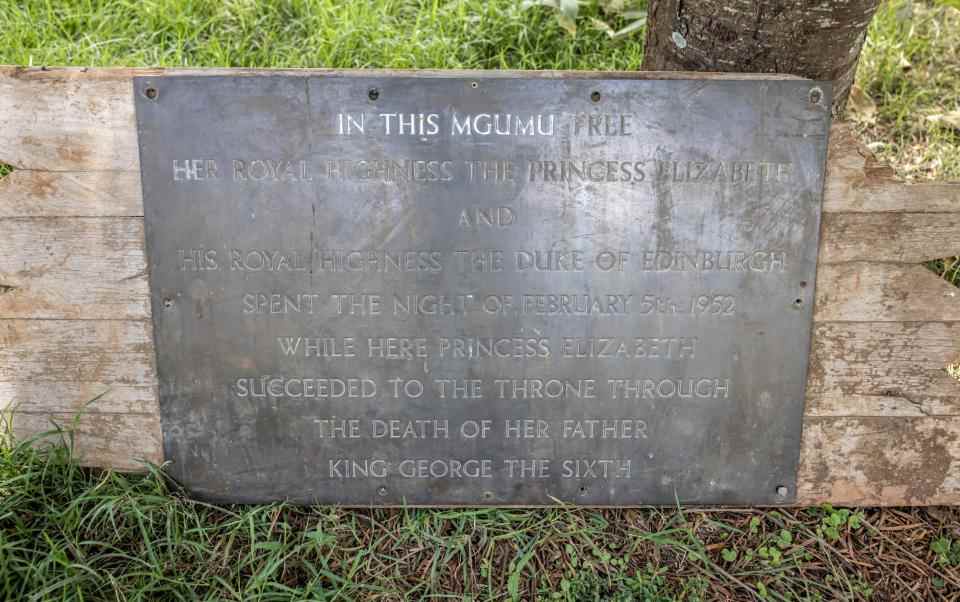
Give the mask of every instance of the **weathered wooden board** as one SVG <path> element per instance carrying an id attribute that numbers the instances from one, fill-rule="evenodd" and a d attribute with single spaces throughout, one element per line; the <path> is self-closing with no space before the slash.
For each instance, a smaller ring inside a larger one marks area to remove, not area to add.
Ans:
<path id="1" fill-rule="evenodd" d="M 819 263 L 838 263 L 864 261 L 915 264 L 960 252 L 960 212 L 948 213 L 828 213 L 824 215 Z"/>
<path id="2" fill-rule="evenodd" d="M 910 265 L 889 263 L 852 262 L 840 264 L 819 265 L 815 321 L 869 322 L 949 321 L 957 319 L 960 308 L 960 290 L 919 264 Z"/>
<path id="3" fill-rule="evenodd" d="M 150 314 L 145 259 L 143 251 L 143 218 L 45 218 L 0 218 L 0 283 L 6 290 L 0 297 L 0 318 L 99 319 L 144 319 Z"/>
<path id="4" fill-rule="evenodd" d="M 140 469 L 139 458 L 159 463 L 162 457 L 142 242 L 142 215 L 131 82 L 133 74 L 164 75 L 162 70 L 0 69 L 0 159 L 19 168 L 0 183 L 0 408 L 11 412 L 19 436 L 50 429 L 51 419 L 68 426 L 79 413 L 76 447 L 90 464 L 127 469 Z M 960 504 L 960 384 L 945 368 L 960 361 L 960 292 L 918 264 L 925 259 L 960 254 L 960 183 L 901 184 L 858 143 L 850 130 L 840 124 L 832 129 L 816 307 L 798 495 L 800 503 L 871 504 Z"/>
<path id="5" fill-rule="evenodd" d="M 143 216 L 139 174 L 135 171 L 93 171 L 59 172 L 28 170 L 18 170 L 0 180 L 0 218 L 35 217 L 87 217 L 110 216 Z"/>
<path id="6" fill-rule="evenodd" d="M 36 218 L 0 218 L 0 312 L 0 318 L 91 319 L 149 319 L 149 303 L 143 247 L 143 218 Z M 960 244 L 951 239 L 946 229 L 933 228 L 943 234 L 933 243 L 916 243 L 909 259 L 901 263 L 890 250 L 878 250 L 875 262 L 870 260 L 868 245 L 897 238 L 879 236 L 875 230 L 841 227 L 851 235 L 838 244 L 842 236 L 833 234 L 833 218 L 858 214 L 829 214 L 823 228 L 823 256 L 818 274 L 816 321 L 906 321 L 953 320 L 960 308 L 960 292 L 919 264 L 918 256 L 927 259 L 960 253 Z M 960 221 L 960 212 L 941 219 Z M 895 220 L 904 214 L 888 214 Z M 884 216 L 868 215 L 872 219 Z"/>
<path id="7" fill-rule="evenodd" d="M 155 383 L 154 360 L 149 322 L 116 320 L 22 320 L 0 319 L 0 382 L 21 382 L 34 384 L 38 382 L 66 382 L 116 384 L 150 384 Z"/>
<path id="8" fill-rule="evenodd" d="M 825 185 L 823 209 L 825 213 L 855 212 L 862 213 L 907 212 L 957 213 L 960 202 L 960 183 L 920 183 L 906 185 L 896 180 L 892 169 L 887 165 L 877 162 L 873 155 L 858 142 L 852 129 L 839 124 L 831 131 L 831 144 L 828 159 L 829 177 Z"/>
<path id="9" fill-rule="evenodd" d="M 807 389 L 806 415 L 819 417 L 836 416 L 890 417 L 897 416 L 960 416 L 960 388 L 956 379 L 947 373 L 946 366 L 960 361 L 960 322 L 898 322 L 876 323 L 824 322 L 815 325 Z"/>
<path id="10" fill-rule="evenodd" d="M 957 504 L 960 497 L 960 416 L 914 418 L 910 417 L 863 417 L 851 416 L 831 418 L 809 417 L 804 424 L 804 446 L 798 483 L 800 504 L 817 504 L 826 502 L 839 505 L 928 505 Z"/>
<path id="11" fill-rule="evenodd" d="M 134 108 L 130 89 L 117 80 L 105 79 L 69 79 L 35 80 L 4 76 L 0 74 L 0 146 L 3 150 L 0 159 L 18 168 L 41 169 L 52 171 L 79 170 L 137 170 L 139 164 L 134 123 Z"/>
<path id="12" fill-rule="evenodd" d="M 0 382 L 0 412 L 9 411 L 37 414 L 52 412 L 64 414 L 75 413 L 137 414 L 150 415 L 156 414 L 156 384 L 145 377 L 142 384 L 132 384 L 79 381 L 46 381 L 38 380 L 14 382 Z M 140 366 L 145 371 L 149 371 L 149 366 Z"/>
<path id="13" fill-rule="evenodd" d="M 93 464 L 112 467 L 119 470 L 132 471 L 143 470 L 147 463 L 161 464 L 163 460 L 159 414 L 85 413 L 81 414 L 44 411 L 40 413 L 14 413 L 11 419 L 12 433 L 18 440 L 43 435 L 37 440 L 46 443 L 56 443 L 60 441 L 73 445 L 74 451 L 81 457 L 90 459 L 97 458 Z"/>

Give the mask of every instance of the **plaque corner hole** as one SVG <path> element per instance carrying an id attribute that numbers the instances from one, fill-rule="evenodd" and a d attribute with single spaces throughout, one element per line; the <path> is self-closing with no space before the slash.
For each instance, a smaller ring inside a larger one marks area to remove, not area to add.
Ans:
<path id="1" fill-rule="evenodd" d="M 794 308 L 801 308 L 803 304 L 803 300 L 800 298 L 796 298 L 793 303 Z"/>
<path id="2" fill-rule="evenodd" d="M 379 96 L 380 96 L 380 92 L 378 88 L 374 87 L 375 88 L 370 88 L 368 91 L 368 96 L 369 100 L 374 101 L 378 100 Z"/>
<path id="3" fill-rule="evenodd" d="M 591 92 L 590 97 L 591 101 L 596 103 L 600 101 L 602 99 L 602 95 L 600 91 L 599 90 L 595 90 Z"/>
<path id="4" fill-rule="evenodd" d="M 479 87 L 479 83 L 476 81 L 472 81 L 470 85 L 470 86 L 472 89 L 476 89 Z"/>
<path id="5" fill-rule="evenodd" d="M 386 487 L 382 486 L 377 489 L 377 492 L 380 497 L 384 497 L 387 495 L 388 491 Z"/>
<path id="6" fill-rule="evenodd" d="M 173 307 L 174 305 L 174 300 L 170 297 L 166 297 L 162 299 L 162 304 L 164 308 L 169 309 Z"/>
<path id="7" fill-rule="evenodd" d="M 158 89 L 154 85 L 149 85 L 144 88 L 143 93 L 144 97 L 148 99 L 154 101 L 158 99 L 159 93 Z"/>
<path id="8" fill-rule="evenodd" d="M 789 492 L 788 488 L 784 485 L 778 485 L 776 488 L 776 495 L 780 498 L 786 498 Z"/>

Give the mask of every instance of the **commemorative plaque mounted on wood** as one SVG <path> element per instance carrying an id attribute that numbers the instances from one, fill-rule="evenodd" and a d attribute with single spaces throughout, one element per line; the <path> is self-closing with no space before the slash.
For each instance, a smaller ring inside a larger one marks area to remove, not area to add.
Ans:
<path id="1" fill-rule="evenodd" d="M 829 83 L 743 76 L 657 79 L 655 74 L 417 74 L 279 73 L 270 75 L 137 77 L 134 81 L 164 447 L 172 476 L 199 498 L 218 501 L 412 505 L 625 505 L 685 503 L 776 504 L 794 500 L 815 283 L 821 200 L 831 103 Z"/>

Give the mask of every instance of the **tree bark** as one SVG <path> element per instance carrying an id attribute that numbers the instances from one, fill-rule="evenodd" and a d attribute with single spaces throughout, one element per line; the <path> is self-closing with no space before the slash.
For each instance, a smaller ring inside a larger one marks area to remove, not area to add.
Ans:
<path id="1" fill-rule="evenodd" d="M 643 66 L 644 70 L 666 70 L 781 73 L 834 82 L 833 113 L 838 116 L 842 111 L 854 79 L 857 63 L 869 24 L 880 0 L 650 0 L 645 53 Z"/>

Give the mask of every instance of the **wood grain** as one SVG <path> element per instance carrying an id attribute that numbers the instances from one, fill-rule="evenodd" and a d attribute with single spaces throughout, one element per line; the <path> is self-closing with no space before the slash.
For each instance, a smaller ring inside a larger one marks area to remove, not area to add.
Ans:
<path id="1" fill-rule="evenodd" d="M 59 382 L 141 385 L 155 383 L 153 346 L 150 323 L 141 321 L 59 320 L 0 320 L 0 382 L 17 383 Z"/>
<path id="2" fill-rule="evenodd" d="M 884 322 L 953 321 L 960 320 L 960 290 L 922 265 L 909 265 L 886 263 L 853 262 L 840 264 L 823 264 L 818 267 L 814 320 L 818 322 L 840 321 L 845 322 Z"/>
<path id="3" fill-rule="evenodd" d="M 139 172 L 134 171 L 55 172 L 31 170 L 17 170 L 0 180 L 0 218 L 48 217 L 143 216 L 143 211 Z"/>
<path id="4" fill-rule="evenodd" d="M 823 209 L 825 213 L 946 212 L 960 212 L 960 182 L 939 182 L 908 184 L 897 181 L 893 171 L 890 167 L 877 161 L 873 154 L 860 143 L 851 127 L 847 124 L 839 123 L 832 126 L 827 160 L 828 172 L 825 184 Z"/>
<path id="5" fill-rule="evenodd" d="M 865 506 L 928 505 L 957 504 L 960 500 L 960 417 L 810 417 L 805 420 L 798 485 L 798 505 L 829 503 L 837 505 Z"/>
<path id="6" fill-rule="evenodd" d="M 132 75 L 203 74 L 261 75 L 255 70 L 141 70 L 25 69 L 0 67 L 0 159 L 20 168 L 0 182 L 0 411 L 13 417 L 16 434 L 25 436 L 77 421 L 76 446 L 86 463 L 128 470 L 144 469 L 140 458 L 161 462 L 162 450 L 143 241 L 142 211 L 133 110 Z M 960 183 L 902 184 L 858 143 L 850 128 L 840 123 L 832 129 L 824 205 L 823 228 L 798 496 L 800 503 L 871 504 L 886 505 L 960 503 L 960 383 L 945 371 L 948 364 L 960 362 L 960 291 L 918 264 L 923 260 L 960 253 Z M 431 76 L 508 77 L 569 77 L 560 72 L 432 72 Z M 326 70 L 295 70 L 288 73 L 337 77 L 355 73 Z M 630 74 L 622 78 L 687 77 L 691 74 Z M 365 76 L 401 75 L 405 72 L 361 72 Z M 608 74 L 576 74 L 580 77 L 602 77 Z"/>
<path id="7" fill-rule="evenodd" d="M 143 222 L 141 218 L 0 218 L 0 318 L 98 319 L 149 319 L 149 295 L 143 246 Z M 852 261 L 829 263 L 837 259 L 857 257 L 869 251 L 867 239 L 878 242 L 876 231 L 862 230 L 860 242 L 830 243 L 834 238 L 825 225 L 824 245 L 833 245 L 818 270 L 815 321 L 885 322 L 890 321 L 952 321 L 960 319 L 960 291 L 916 263 Z M 946 243 L 950 233 L 942 231 L 941 251 L 947 254 L 956 247 Z M 912 248 L 919 249 L 935 246 L 917 242 Z M 934 230 L 941 233 L 939 226 L 930 226 Z"/>
<path id="8" fill-rule="evenodd" d="M 52 171 L 81 170 L 139 170 L 139 153 L 136 140 L 136 128 L 130 81 L 106 79 L 61 79 L 39 80 L 2 74 L 0 78 L 0 160 L 21 169 L 40 169 Z"/>
<path id="9" fill-rule="evenodd" d="M 122 414 L 41 412 L 37 413 L 16 413 L 4 419 L 12 423 L 13 436 L 20 440 L 38 437 L 39 444 L 56 444 L 62 442 L 72 444 L 81 463 L 98 466 L 106 466 L 123 471 L 146 471 L 147 462 L 160 465 L 163 461 L 163 452 L 159 414 Z"/>
<path id="10" fill-rule="evenodd" d="M 0 218 L 0 282 L 3 292 L 0 296 L 0 318 L 105 319 L 149 319 L 149 295 L 145 257 L 143 247 L 143 218 Z"/>
<path id="11" fill-rule="evenodd" d="M 135 384 L 127 384 L 112 382 L 44 381 L 24 381 L 0 382 L 0 413 L 11 412 L 35 413 L 52 412 L 63 414 L 72 413 L 148 414 L 153 415 L 159 413 L 156 384 L 147 382 Z"/>
<path id="12" fill-rule="evenodd" d="M 821 264 L 859 261 L 915 264 L 934 259 L 960 255 L 960 211 L 952 213 L 834 213 L 823 215 L 819 261 Z"/>
<path id="13" fill-rule="evenodd" d="M 805 412 L 807 416 L 960 416 L 960 382 L 947 372 L 947 365 L 960 363 L 960 323 L 920 322 L 896 323 L 828 323 L 815 324 L 809 371 Z"/>

